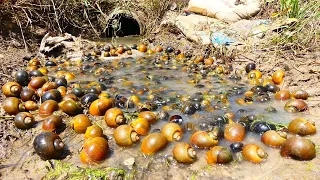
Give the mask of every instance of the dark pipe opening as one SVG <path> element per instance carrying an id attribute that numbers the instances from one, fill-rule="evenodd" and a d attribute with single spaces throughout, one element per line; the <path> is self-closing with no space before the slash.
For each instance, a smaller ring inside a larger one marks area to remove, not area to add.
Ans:
<path id="1" fill-rule="evenodd" d="M 106 37 L 111 37 L 118 36 L 120 37 L 134 35 L 140 35 L 140 27 L 138 22 L 132 17 L 125 14 L 115 14 L 108 22 L 106 33 Z"/>

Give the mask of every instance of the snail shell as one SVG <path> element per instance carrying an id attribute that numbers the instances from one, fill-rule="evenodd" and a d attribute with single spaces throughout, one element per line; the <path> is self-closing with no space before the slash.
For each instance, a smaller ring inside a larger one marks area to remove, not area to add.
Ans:
<path id="1" fill-rule="evenodd" d="M 87 128 L 92 125 L 90 119 L 84 114 L 80 114 L 76 116 L 75 116 L 71 125 L 72 129 L 77 133 L 83 133 L 81 134 L 85 133 Z"/>
<path id="2" fill-rule="evenodd" d="M 120 125 L 114 130 L 113 135 L 115 140 L 117 144 L 117 145 L 122 146 L 131 146 L 136 142 L 140 139 L 139 138 L 138 134 L 131 126 L 127 125 Z"/>
<path id="3" fill-rule="evenodd" d="M 311 121 L 306 120 L 302 118 L 297 118 L 290 122 L 290 124 L 288 126 L 289 133 L 290 132 L 294 134 L 298 134 L 302 136 L 307 135 L 311 135 L 316 133 L 316 130 L 315 123 Z"/>
<path id="4" fill-rule="evenodd" d="M 58 87 L 57 83 L 53 82 L 47 82 L 41 87 L 43 88 L 41 88 L 43 92 L 49 91 L 49 90 L 53 89 L 57 89 Z"/>
<path id="5" fill-rule="evenodd" d="M 25 110 L 25 108 L 20 99 L 19 99 L 15 97 L 9 97 L 5 99 L 2 103 L 3 108 L 5 111 L 6 112 L 10 115 L 15 115 L 19 113 L 20 112 L 26 111 Z"/>
<path id="6" fill-rule="evenodd" d="M 31 100 L 31 101 L 35 101 L 37 100 L 37 96 L 36 96 L 35 92 L 36 91 L 26 88 L 21 91 L 20 96 L 21 100 L 25 102 Z"/>
<path id="7" fill-rule="evenodd" d="M 225 126 L 224 134 L 224 138 L 229 141 L 234 142 L 239 142 L 243 141 L 244 137 L 245 137 L 246 131 L 244 126 L 238 123 L 232 123 Z"/>
<path id="8" fill-rule="evenodd" d="M 292 97 L 296 99 L 300 99 L 307 100 L 309 96 L 309 94 L 304 90 L 299 90 L 295 91 L 293 94 L 292 92 Z"/>
<path id="9" fill-rule="evenodd" d="M 38 104 L 36 102 L 32 101 L 26 101 L 24 104 L 26 110 L 30 111 L 34 111 L 38 109 Z"/>
<path id="10" fill-rule="evenodd" d="M 41 99 L 43 103 L 44 102 L 51 99 L 52 100 L 56 100 L 54 101 L 60 102 L 62 99 L 62 97 L 60 93 L 57 89 L 52 89 L 47 91 L 42 95 Z"/>
<path id="11" fill-rule="evenodd" d="M 196 131 L 190 138 L 190 140 L 191 144 L 192 144 L 198 148 L 209 148 L 217 145 L 218 143 L 218 134 L 214 132 L 208 132 L 210 133 L 203 131 Z"/>
<path id="12" fill-rule="evenodd" d="M 147 122 L 148 120 L 150 124 L 153 124 L 157 122 L 157 118 L 156 114 L 151 111 L 145 111 L 141 112 L 138 116 L 139 118 L 143 118 L 147 120 Z"/>
<path id="13" fill-rule="evenodd" d="M 57 130 L 57 128 L 61 127 L 63 123 L 61 117 L 57 115 L 52 115 L 50 116 L 44 120 L 44 121 L 42 125 L 42 130 L 46 132 L 52 132 Z"/>
<path id="14" fill-rule="evenodd" d="M 316 157 L 316 153 L 315 144 L 310 140 L 302 137 L 296 136 L 295 137 L 291 137 L 286 140 L 283 144 L 281 148 L 281 156 L 287 157 L 291 157 L 295 159 L 302 160 L 310 160 Z"/>
<path id="15" fill-rule="evenodd" d="M 28 86 L 28 88 L 33 90 L 35 91 L 43 86 L 46 82 L 46 80 L 42 77 L 33 77 L 29 83 Z"/>
<path id="16" fill-rule="evenodd" d="M 170 141 L 179 141 L 183 136 L 183 130 L 178 124 L 174 123 L 166 123 L 168 124 L 164 125 L 161 131 L 162 134 L 165 135 L 169 142 Z"/>
<path id="17" fill-rule="evenodd" d="M 39 115 L 42 117 L 46 117 L 52 115 L 55 110 L 56 112 L 59 108 L 58 103 L 56 101 L 52 100 L 48 100 L 46 101 L 40 105 L 39 111 Z"/>
<path id="18" fill-rule="evenodd" d="M 105 98 L 101 98 L 103 99 L 98 99 L 92 102 L 89 108 L 89 113 L 92 115 L 97 116 L 101 116 L 105 114 L 107 110 L 115 106 L 114 105 L 114 104 L 112 100 Z"/>
<path id="19" fill-rule="evenodd" d="M 231 162 L 233 159 L 231 151 L 228 148 L 220 146 L 216 146 L 212 148 L 206 153 L 206 159 L 208 164 L 225 164 Z"/>
<path id="20" fill-rule="evenodd" d="M 290 91 L 286 90 L 282 90 L 278 91 L 275 95 L 275 99 L 278 100 L 286 100 L 290 98 L 291 96 L 291 95 Z"/>
<path id="21" fill-rule="evenodd" d="M 20 70 L 16 72 L 15 75 L 15 81 L 19 83 L 20 85 L 24 86 L 28 85 L 30 78 L 29 80 L 29 75 L 27 71 L 23 70 Z"/>
<path id="22" fill-rule="evenodd" d="M 86 132 L 85 130 L 84 138 L 87 139 L 93 138 L 96 137 L 101 137 L 103 136 L 103 132 L 102 128 L 96 125 L 92 125 L 92 126 L 87 127 Z"/>
<path id="23" fill-rule="evenodd" d="M 105 159 L 108 153 L 109 149 L 108 142 L 105 138 L 101 137 L 95 137 L 87 140 L 84 144 L 83 149 L 80 154 L 80 160 L 85 164 L 94 164 L 99 163 Z"/>
<path id="24" fill-rule="evenodd" d="M 261 72 L 257 70 L 251 70 L 248 74 L 248 79 L 260 79 L 262 76 Z"/>
<path id="25" fill-rule="evenodd" d="M 278 132 L 273 130 L 269 130 L 267 131 L 261 136 L 261 140 L 264 144 L 274 147 L 279 147 L 285 142 L 287 138 L 287 134 L 285 132 L 279 131 Z"/>
<path id="26" fill-rule="evenodd" d="M 249 72 L 256 69 L 256 65 L 253 63 L 248 63 L 245 68 L 246 73 L 250 73 Z"/>
<path id="27" fill-rule="evenodd" d="M 272 81 L 276 84 L 281 84 L 285 75 L 285 72 L 282 70 L 278 70 L 274 72 L 272 76 Z"/>
<path id="28" fill-rule="evenodd" d="M 308 109 L 308 106 L 303 100 L 299 99 L 292 99 L 290 100 L 286 103 L 284 109 L 285 107 L 285 110 L 292 113 L 305 111 L 306 110 Z"/>
<path id="29" fill-rule="evenodd" d="M 67 92 L 67 88 L 64 86 L 60 86 L 56 89 L 60 92 L 61 96 L 65 96 Z"/>
<path id="30" fill-rule="evenodd" d="M 248 161 L 252 162 L 257 164 L 262 162 L 263 161 L 267 158 L 267 153 L 263 151 L 260 147 L 254 144 L 248 144 L 244 146 L 242 152 L 243 157 Z"/>
<path id="31" fill-rule="evenodd" d="M 183 163 L 193 163 L 196 159 L 196 154 L 195 150 L 191 147 L 191 145 L 185 142 L 178 142 L 173 149 L 172 154 L 173 152 L 173 156 L 178 162 Z"/>
<path id="32" fill-rule="evenodd" d="M 2 87 L 2 93 L 7 97 L 18 97 L 20 94 L 22 90 L 22 86 L 16 82 L 9 82 L 5 83 Z"/>
<path id="33" fill-rule="evenodd" d="M 107 110 L 105 114 L 104 119 L 106 123 L 109 127 L 113 127 L 114 128 L 125 123 L 124 115 L 122 111 L 120 110 L 122 109 L 116 108 L 111 108 Z"/>
<path id="34" fill-rule="evenodd" d="M 32 128 L 35 123 L 35 119 L 34 119 L 33 115 L 27 112 L 21 112 L 17 114 L 14 119 L 14 123 L 17 128 L 24 130 Z"/>
<path id="35" fill-rule="evenodd" d="M 131 124 L 130 124 L 136 132 L 140 135 L 147 135 L 150 129 L 150 124 L 146 119 L 142 118 L 139 118 L 131 122 Z"/>
<path id="36" fill-rule="evenodd" d="M 63 97 L 63 101 L 71 100 L 76 101 L 78 101 L 78 99 L 76 95 L 72 94 L 67 94 Z"/>
<path id="37" fill-rule="evenodd" d="M 64 144 L 61 139 L 57 134 L 50 132 L 42 132 L 41 134 L 37 135 L 33 142 L 33 146 L 36 152 L 43 160 L 54 159 L 60 158 L 63 153 L 64 148 Z"/>
<path id="38" fill-rule="evenodd" d="M 82 107 L 78 105 L 78 103 L 73 100 L 65 100 L 67 101 L 62 101 L 59 105 L 63 112 L 64 112 L 69 115 L 76 115 L 82 113 L 83 109 Z"/>
<path id="39" fill-rule="evenodd" d="M 167 138 L 162 134 L 160 133 L 151 133 L 153 134 L 149 134 L 142 142 L 141 147 L 141 151 L 146 155 L 151 155 L 161 150 L 167 146 L 168 142 Z"/>

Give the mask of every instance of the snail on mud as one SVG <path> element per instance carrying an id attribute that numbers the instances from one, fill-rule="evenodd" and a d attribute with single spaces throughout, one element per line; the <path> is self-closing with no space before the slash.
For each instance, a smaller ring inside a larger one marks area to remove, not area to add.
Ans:
<path id="1" fill-rule="evenodd" d="M 164 136 L 165 135 L 169 142 L 170 141 L 179 141 L 183 136 L 183 129 L 180 127 L 181 126 L 175 123 L 168 123 L 162 127 L 161 132 Z"/>
<path id="2" fill-rule="evenodd" d="M 89 94 L 84 94 L 86 95 L 82 96 L 81 100 L 81 104 L 86 107 L 90 107 L 90 106 L 92 103 L 93 102 L 98 99 L 99 99 L 99 96 L 97 94 L 91 93 L 87 93 Z"/>
<path id="3" fill-rule="evenodd" d="M 75 132 L 78 133 L 84 134 L 85 133 L 87 128 L 92 125 L 90 119 L 84 114 L 80 114 L 74 117 L 72 122 L 71 124 L 72 130 L 73 128 Z"/>
<path id="4" fill-rule="evenodd" d="M 16 72 L 15 75 L 15 81 L 19 83 L 21 86 L 25 86 L 28 85 L 29 81 L 30 81 L 28 72 L 24 70 L 20 70 Z"/>
<path id="5" fill-rule="evenodd" d="M 198 148 L 209 148 L 217 145 L 218 144 L 219 132 L 217 132 L 217 129 L 214 129 L 212 132 L 198 131 L 191 135 L 190 140 L 191 144 L 192 144 Z"/>
<path id="6" fill-rule="evenodd" d="M 60 86 L 56 89 L 60 92 L 61 96 L 65 96 L 67 93 L 67 88 L 64 86 Z"/>
<path id="7" fill-rule="evenodd" d="M 38 69 L 40 68 L 33 70 L 32 69 L 29 73 L 29 75 L 32 79 L 32 77 L 40 77 L 45 75 Z"/>
<path id="8" fill-rule="evenodd" d="M 62 126 L 63 122 L 62 123 L 62 118 L 60 116 L 56 115 L 52 115 L 48 117 L 43 121 L 42 128 L 42 130 L 48 132 L 53 132 L 57 130 L 58 128 Z"/>
<path id="9" fill-rule="evenodd" d="M 95 138 L 91 138 L 85 141 L 83 148 L 83 149 L 80 154 L 80 159 L 84 164 L 88 164 L 93 165 L 101 162 L 105 159 L 108 154 L 109 150 L 108 142 L 105 138 L 101 137 L 93 137 Z"/>
<path id="10" fill-rule="evenodd" d="M 46 80 L 42 77 L 33 77 L 29 83 L 28 86 L 28 88 L 33 90 L 35 91 L 43 86 L 46 82 Z"/>
<path id="11" fill-rule="evenodd" d="M 233 153 L 234 151 L 234 153 L 242 151 L 243 147 L 243 143 L 239 142 L 235 142 L 231 144 L 230 143 L 230 147 L 232 151 Z"/>
<path id="12" fill-rule="evenodd" d="M 252 162 L 257 164 L 260 163 L 266 159 L 268 155 L 267 154 L 267 153 L 263 151 L 260 147 L 254 144 L 248 144 L 244 146 L 242 152 L 243 157 L 248 161 Z"/>
<path id="13" fill-rule="evenodd" d="M 156 114 L 151 111 L 144 111 L 140 113 L 139 113 L 138 117 L 141 118 L 143 118 L 147 120 L 147 122 L 148 120 L 150 124 L 152 124 L 156 123 L 158 119 L 157 118 Z"/>
<path id="14" fill-rule="evenodd" d="M 179 115 L 174 115 L 169 118 L 169 122 L 177 123 L 178 124 L 182 124 L 183 120 L 183 118 Z"/>
<path id="15" fill-rule="evenodd" d="M 253 63 L 248 63 L 245 68 L 246 73 L 250 73 L 249 72 L 256 69 L 256 65 Z"/>
<path id="16" fill-rule="evenodd" d="M 103 132 L 102 128 L 96 125 L 94 125 L 87 127 L 87 128 L 84 135 L 84 139 L 88 139 L 96 137 L 101 137 L 103 136 Z"/>
<path id="17" fill-rule="evenodd" d="M 290 91 L 286 90 L 282 90 L 278 91 L 275 95 L 275 99 L 278 100 L 288 100 L 291 96 L 291 95 Z"/>
<path id="18" fill-rule="evenodd" d="M 107 110 L 115 106 L 114 105 L 114 104 L 112 100 L 105 98 L 101 98 L 103 99 L 98 99 L 92 102 L 89 108 L 89 113 L 94 116 L 101 116 L 105 114 Z"/>
<path id="19" fill-rule="evenodd" d="M 307 100 L 309 96 L 309 94 L 304 90 L 297 90 L 293 92 L 292 95 L 293 98 L 298 99 Z"/>
<path id="20" fill-rule="evenodd" d="M 286 140 L 283 144 L 281 148 L 281 156 L 286 157 L 290 157 L 294 159 L 301 160 L 310 160 L 316 157 L 316 153 L 315 144 L 310 140 L 302 137 L 296 136 L 295 137 L 291 137 Z"/>
<path id="21" fill-rule="evenodd" d="M 71 100 L 76 101 L 78 101 L 78 97 L 76 95 L 72 94 L 67 94 L 63 97 L 63 101 Z"/>
<path id="22" fill-rule="evenodd" d="M 232 124 L 227 124 L 225 127 L 224 134 L 224 138 L 229 141 L 234 142 L 239 142 L 243 141 L 244 137 L 245 137 L 246 131 L 244 126 L 238 123 L 230 123 Z"/>
<path id="23" fill-rule="evenodd" d="M 285 75 L 285 72 L 282 70 L 278 70 L 274 72 L 272 76 L 272 81 L 276 84 L 281 84 Z"/>
<path id="24" fill-rule="evenodd" d="M 63 112 L 64 112 L 69 115 L 76 115 L 82 113 L 83 109 L 78 103 L 73 100 L 69 99 L 71 100 L 62 101 L 59 105 L 59 106 Z"/>
<path id="25" fill-rule="evenodd" d="M 24 104 L 26 110 L 30 111 L 34 111 L 38 109 L 39 108 L 37 103 L 33 101 L 26 101 Z"/>
<path id="26" fill-rule="evenodd" d="M 14 123 L 16 127 L 23 130 L 32 128 L 35 123 L 35 119 L 34 119 L 33 115 L 27 112 L 20 112 L 15 116 L 14 121 Z"/>
<path id="27" fill-rule="evenodd" d="M 265 86 L 268 92 L 270 92 L 275 93 L 279 91 L 280 89 L 277 85 L 273 84 L 268 84 Z"/>
<path id="28" fill-rule="evenodd" d="M 58 102 L 60 102 L 62 99 L 62 97 L 60 93 L 57 89 L 52 89 L 47 91 L 42 95 L 41 100 L 43 102 L 44 102 L 48 100 L 54 100 Z"/>
<path id="29" fill-rule="evenodd" d="M 20 94 L 22 90 L 22 86 L 19 83 L 15 82 L 9 82 L 5 83 L 2 87 L 2 93 L 7 97 L 18 97 Z"/>
<path id="30" fill-rule="evenodd" d="M 73 94 L 80 98 L 81 97 L 85 94 L 85 93 L 82 88 L 81 88 L 75 87 L 77 88 L 73 88 L 71 92 Z"/>
<path id="31" fill-rule="evenodd" d="M 142 141 L 141 146 L 141 151 L 146 155 L 151 155 L 161 150 L 167 146 L 168 142 L 167 138 L 162 134 L 160 133 L 153 133 L 151 134 L 150 134 Z"/>
<path id="32" fill-rule="evenodd" d="M 315 122 L 306 120 L 307 119 L 301 118 L 297 118 L 293 120 L 292 120 L 288 126 L 289 133 L 290 132 L 294 134 L 298 134 L 302 136 L 307 135 L 311 135 L 316 133 L 316 131 Z"/>
<path id="33" fill-rule="evenodd" d="M 46 82 L 41 88 L 43 92 L 49 91 L 49 90 L 53 89 L 57 89 L 58 87 L 58 85 L 54 82 Z"/>
<path id="34" fill-rule="evenodd" d="M 288 101 L 285 105 L 284 109 L 289 112 L 291 113 L 300 112 L 304 111 L 308 109 L 308 106 L 303 100 L 299 99 L 292 99 Z"/>
<path id="35" fill-rule="evenodd" d="M 114 128 L 119 126 L 120 125 L 124 124 L 126 122 L 124 116 L 124 115 L 121 109 L 117 108 L 111 108 L 107 110 L 104 116 L 104 119 L 106 123 L 109 127 L 113 127 Z"/>
<path id="36" fill-rule="evenodd" d="M 154 51 L 157 52 L 162 52 L 163 50 L 164 49 L 160 46 L 157 46 Z"/>
<path id="37" fill-rule="evenodd" d="M 3 100 L 2 104 L 3 108 L 7 114 L 8 113 L 10 115 L 15 115 L 19 113 L 20 112 L 24 112 L 25 110 L 24 104 L 21 101 L 21 100 L 15 97 L 9 97 L 4 100 Z"/>
<path id="38" fill-rule="evenodd" d="M 231 151 L 228 148 L 220 146 L 215 146 L 208 151 L 207 151 L 206 155 L 206 159 L 208 164 L 225 164 L 231 162 L 233 159 Z"/>
<path id="39" fill-rule="evenodd" d="M 137 48 L 138 51 L 142 52 L 146 52 L 147 50 L 147 48 L 145 44 L 139 44 Z"/>
<path id="40" fill-rule="evenodd" d="M 56 159 L 60 158 L 62 156 L 64 148 L 64 144 L 61 139 L 57 134 L 50 132 L 43 132 L 36 136 L 36 137 L 33 142 L 33 146 L 35 151 L 43 160 Z"/>
<path id="41" fill-rule="evenodd" d="M 260 79 L 262 77 L 262 73 L 260 71 L 256 70 L 251 70 L 248 74 L 248 79 Z"/>
<path id="42" fill-rule="evenodd" d="M 25 102 L 26 101 L 30 101 L 28 100 L 35 101 L 37 100 L 37 97 L 34 90 L 26 88 L 21 91 L 20 96 L 21 100 Z"/>
<path id="43" fill-rule="evenodd" d="M 270 130 L 266 131 L 261 137 L 261 141 L 265 144 L 273 147 L 281 147 L 282 144 L 286 141 L 287 137 L 287 136 L 286 132 Z"/>
<path id="44" fill-rule="evenodd" d="M 140 139 L 139 138 L 138 134 L 131 126 L 127 125 L 120 125 L 113 131 L 113 135 L 115 140 L 117 144 L 117 145 L 122 146 L 131 146 L 136 142 Z"/>
<path id="45" fill-rule="evenodd" d="M 142 118 L 139 118 L 135 120 L 130 123 L 130 124 L 136 132 L 140 135 L 147 135 L 150 129 L 150 124 L 146 119 Z"/>
<path id="46" fill-rule="evenodd" d="M 57 111 L 59 108 L 58 103 L 56 101 L 52 100 L 48 100 L 46 101 L 40 105 L 39 110 L 39 114 L 41 117 L 45 117 L 49 116 L 53 114 L 53 112 Z"/>
<path id="47" fill-rule="evenodd" d="M 172 151 L 173 155 L 173 156 L 178 162 L 183 163 L 193 163 L 196 159 L 196 154 L 195 150 L 191 147 L 191 145 L 185 142 L 180 142 L 176 144 Z"/>

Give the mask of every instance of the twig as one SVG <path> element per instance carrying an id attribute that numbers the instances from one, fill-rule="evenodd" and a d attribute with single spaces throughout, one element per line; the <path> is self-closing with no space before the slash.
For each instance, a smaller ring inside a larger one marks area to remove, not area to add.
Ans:
<path id="1" fill-rule="evenodd" d="M 50 1 L 52 2 L 54 11 L 55 17 L 56 22 L 60 31 L 61 34 L 62 32 L 62 30 L 59 23 L 58 18 L 58 14 L 57 16 L 55 5 L 53 0 Z"/>
<path id="2" fill-rule="evenodd" d="M 20 28 L 21 33 L 24 43 L 26 53 L 27 51 L 28 53 L 28 49 L 27 44 L 25 40 L 24 34 L 22 28 L 21 23 L 19 19 L 19 17 L 18 19 L 15 15 L 15 19 L 16 19 L 18 24 Z"/>
<path id="3" fill-rule="evenodd" d="M 5 76 L 6 77 L 11 78 L 13 77 L 3 73 L 0 73 L 1 76 Z"/>
<path id="4" fill-rule="evenodd" d="M 99 35 L 96 30 L 93 26 L 91 22 L 85 9 L 84 8 L 84 13 L 89 22 L 90 26 L 91 26 L 97 37 L 99 37 Z"/>

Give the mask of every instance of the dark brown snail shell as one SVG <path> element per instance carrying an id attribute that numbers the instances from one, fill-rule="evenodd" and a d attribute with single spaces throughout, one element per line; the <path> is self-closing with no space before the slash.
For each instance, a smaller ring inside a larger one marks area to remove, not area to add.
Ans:
<path id="1" fill-rule="evenodd" d="M 191 145 L 185 142 L 180 142 L 176 144 L 172 151 L 173 155 L 173 156 L 178 162 L 183 163 L 193 163 L 196 159 L 196 154 L 195 150 L 191 147 Z"/>
<path id="2" fill-rule="evenodd" d="M 208 164 L 225 164 L 231 162 L 233 159 L 231 151 L 228 148 L 220 146 L 215 146 L 208 151 L 207 151 L 206 155 L 206 159 Z"/>
<path id="3" fill-rule="evenodd" d="M 62 126 L 63 122 L 62 123 L 62 118 L 60 116 L 56 115 L 52 115 L 50 116 L 44 120 L 42 126 L 42 130 L 46 132 L 53 132 L 57 130 L 58 128 Z"/>
<path id="4" fill-rule="evenodd" d="M 101 137 L 103 136 L 103 132 L 102 128 L 96 125 L 94 125 L 87 127 L 85 134 L 84 135 L 85 140 L 86 139 L 89 139 L 95 137 Z"/>
<path id="5" fill-rule="evenodd" d="M 160 133 L 151 133 L 153 134 L 149 134 L 142 142 L 141 147 L 141 151 L 146 155 L 151 155 L 161 150 L 167 146 L 168 142 L 167 138 L 162 134 Z"/>
<path id="6" fill-rule="evenodd" d="M 130 123 L 130 124 L 136 132 L 140 135 L 147 135 L 150 129 L 150 124 L 146 119 L 142 118 L 139 118 L 135 120 Z"/>
<path id="7" fill-rule="evenodd" d="M 62 101 L 59 105 L 63 112 L 64 112 L 69 115 L 76 115 L 82 113 L 83 109 L 78 103 L 73 100 L 65 100 L 67 101 Z"/>
<path id="8" fill-rule="evenodd" d="M 298 90 L 294 92 L 293 91 L 292 96 L 293 98 L 298 99 L 307 100 L 309 96 L 309 94 L 304 90 Z"/>
<path id="9" fill-rule="evenodd" d="M 131 126 L 127 125 L 120 125 L 113 131 L 113 135 L 115 140 L 117 144 L 117 145 L 122 146 L 131 146 L 136 142 L 140 139 L 139 138 L 138 134 Z"/>
<path id="10" fill-rule="evenodd" d="M 285 142 L 287 138 L 287 134 L 285 132 L 279 131 L 278 132 L 273 130 L 269 130 L 267 131 L 261 136 L 261 140 L 264 144 L 274 147 L 279 147 Z"/>
<path id="11" fill-rule="evenodd" d="M 33 101 L 26 101 L 24 104 L 26 110 L 30 111 L 34 111 L 38 109 L 39 108 L 37 103 Z"/>
<path id="12" fill-rule="evenodd" d="M 165 124 L 161 130 L 161 133 L 167 137 L 168 141 L 179 141 L 183 136 L 183 129 L 180 127 L 181 126 L 175 123 L 167 123 L 166 126 Z"/>
<path id="13" fill-rule="evenodd" d="M 291 95 L 290 91 L 286 90 L 282 90 L 278 91 L 275 95 L 275 99 L 278 100 L 286 100 L 290 98 L 291 96 Z"/>
<path id="14" fill-rule="evenodd" d="M 22 90 L 22 86 L 16 82 L 9 82 L 5 83 L 2 87 L 2 93 L 7 97 L 18 97 L 20 94 Z"/>
<path id="15" fill-rule="evenodd" d="M 43 160 L 54 159 L 60 158 L 62 156 L 64 148 L 64 144 L 61 139 L 57 134 L 50 132 L 43 132 L 37 136 L 36 137 L 33 142 L 33 146 L 35 150 L 35 151 Z"/>
<path id="16" fill-rule="evenodd" d="M 99 163 L 105 159 L 108 154 L 109 150 L 108 142 L 105 138 L 101 137 L 95 137 L 87 140 L 84 144 L 83 149 L 80 154 L 80 160 L 85 164 L 95 164 Z"/>
<path id="17" fill-rule="evenodd" d="M 52 89 L 47 91 L 42 95 L 41 100 L 43 102 L 44 102 L 48 100 L 54 100 L 58 102 L 60 102 L 62 99 L 62 97 L 60 93 L 57 89 Z"/>
<path id="18" fill-rule="evenodd" d="M 112 100 L 105 98 L 101 98 L 103 99 L 98 99 L 92 102 L 89 108 L 89 113 L 92 115 L 97 116 L 101 116 L 105 114 L 107 110 L 113 107 L 114 107 L 114 102 Z"/>
<path id="19" fill-rule="evenodd" d="M 19 83 L 20 85 L 24 86 L 28 85 L 29 81 L 30 81 L 28 72 L 24 70 L 20 70 L 16 72 L 15 75 L 15 81 Z"/>
<path id="20" fill-rule="evenodd" d="M 72 122 L 71 125 L 72 129 L 77 133 L 85 134 L 83 133 L 85 133 L 87 128 L 92 125 L 90 119 L 84 114 L 80 114 L 74 117 Z"/>
<path id="21" fill-rule="evenodd" d="M 292 99 L 288 101 L 285 105 L 284 109 L 289 112 L 291 113 L 300 112 L 304 111 L 308 109 L 308 106 L 303 100 L 299 99 Z"/>
<path id="22" fill-rule="evenodd" d="M 35 123 L 35 119 L 34 119 L 33 115 L 27 112 L 21 112 L 17 114 L 14 119 L 14 123 L 17 128 L 24 130 L 32 128 Z"/>
<path id="23" fill-rule="evenodd" d="M 106 123 L 109 127 L 113 127 L 114 128 L 125 123 L 125 120 L 123 112 L 122 113 L 121 109 L 117 108 L 111 108 L 107 110 L 105 114 L 104 119 Z"/>
<path id="24" fill-rule="evenodd" d="M 217 145 L 218 143 L 218 134 L 215 132 L 210 132 L 200 131 L 196 131 L 190 138 L 190 140 L 191 144 L 192 144 L 198 148 L 209 148 Z"/>
<path id="25" fill-rule="evenodd" d="M 295 137 L 291 137 L 287 139 L 284 143 L 281 148 L 281 156 L 286 157 L 290 157 L 299 160 L 310 160 L 316 157 L 316 153 L 315 144 L 310 140 L 302 137 L 296 136 Z"/>
<path id="26" fill-rule="evenodd" d="M 28 88 L 33 90 L 35 91 L 43 86 L 46 82 L 46 80 L 42 77 L 33 77 L 29 83 L 28 86 Z"/>
<path id="27" fill-rule="evenodd" d="M 58 103 L 56 101 L 52 100 L 48 100 L 46 101 L 40 105 L 39 111 L 39 115 L 42 117 L 47 117 L 53 114 L 53 112 L 57 111 L 59 108 Z"/>
<path id="28" fill-rule="evenodd" d="M 42 87 L 42 91 L 44 92 L 48 91 L 52 89 L 57 89 L 58 87 L 57 83 L 53 82 L 46 82 Z"/>
<path id="29" fill-rule="evenodd" d="M 34 90 L 26 88 L 22 90 L 20 94 L 20 96 L 21 100 L 25 102 L 28 101 L 36 101 L 37 99 L 37 97 Z"/>
<path id="30" fill-rule="evenodd" d="M 140 113 L 139 113 L 138 117 L 141 118 L 143 118 L 147 120 L 147 122 L 148 120 L 150 124 L 152 124 L 156 123 L 158 119 L 157 118 L 156 114 L 151 111 L 144 111 Z"/>
<path id="31" fill-rule="evenodd" d="M 245 127 L 242 125 L 238 123 L 230 123 L 232 124 L 227 124 L 225 127 L 224 134 L 224 138 L 229 141 L 234 142 L 241 142 L 245 138 L 246 132 Z"/>
<path id="32" fill-rule="evenodd" d="M 248 144 L 243 147 L 242 154 L 245 160 L 252 162 L 257 164 L 260 163 L 266 159 L 268 155 L 267 154 L 267 153 L 263 151 L 260 147 L 254 144 Z"/>
<path id="33" fill-rule="evenodd" d="M 250 73 L 249 72 L 256 69 L 256 65 L 253 63 L 248 63 L 245 68 L 246 73 Z"/>
<path id="34" fill-rule="evenodd" d="M 78 97 L 76 95 L 72 94 L 67 94 L 63 97 L 63 101 L 71 100 L 76 101 L 78 101 Z"/>
<path id="35" fill-rule="evenodd" d="M 294 134 L 298 134 L 302 136 L 307 135 L 311 135 L 316 133 L 316 129 L 315 124 L 313 121 L 309 121 L 305 119 L 301 118 L 297 118 L 293 120 L 292 120 L 288 126 L 289 133 L 290 132 Z"/>
<path id="36" fill-rule="evenodd" d="M 8 113 L 10 115 L 15 115 L 19 113 L 20 112 L 21 112 L 25 111 L 25 108 L 20 99 L 19 99 L 15 97 L 9 97 L 5 99 L 2 103 L 3 108 L 7 114 Z"/>

